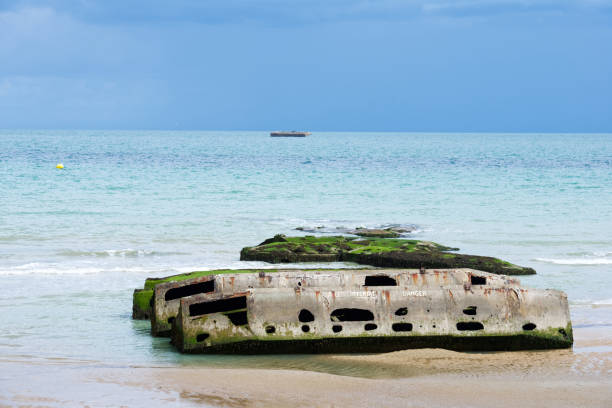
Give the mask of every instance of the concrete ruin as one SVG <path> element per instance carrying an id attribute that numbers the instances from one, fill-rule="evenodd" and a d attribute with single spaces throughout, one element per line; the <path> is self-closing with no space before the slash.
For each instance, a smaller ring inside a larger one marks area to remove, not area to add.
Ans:
<path id="1" fill-rule="evenodd" d="M 181 352 L 198 353 L 297 353 L 381 352 L 424 347 L 438 347 L 455 350 L 513 350 L 559 348 L 571 347 L 573 340 L 567 297 L 561 291 L 528 289 L 520 286 L 517 280 L 484 272 L 465 269 L 445 270 L 298 271 L 270 274 L 213 276 L 208 279 L 179 286 L 168 285 L 154 295 L 161 299 L 172 290 L 202 283 L 213 287 L 212 291 L 169 300 L 163 306 L 166 314 L 179 303 L 178 312 L 172 323 L 172 342 Z"/>
<path id="2" fill-rule="evenodd" d="M 151 327 L 153 336 L 169 336 L 174 321 L 178 313 L 181 299 L 185 297 L 201 294 L 218 294 L 227 295 L 255 288 L 289 288 L 296 289 L 310 287 L 340 289 L 365 289 L 383 286 L 398 287 L 408 289 L 418 289 L 431 287 L 476 285 L 481 281 L 491 288 L 495 288 L 520 285 L 518 280 L 502 275 L 495 275 L 469 269 L 452 269 L 430 270 L 423 274 L 420 270 L 386 269 L 338 270 L 303 270 L 289 269 L 287 270 L 261 270 L 250 273 L 240 271 L 215 273 L 177 281 L 172 280 L 154 285 L 152 296 Z"/>
<path id="3" fill-rule="evenodd" d="M 458 248 L 447 247 L 433 242 L 379 237 L 380 232 L 398 234 L 410 231 L 407 226 L 382 229 L 358 229 L 345 232 L 366 235 L 361 238 L 342 236 L 317 237 L 313 236 L 289 237 L 278 234 L 254 247 L 246 247 L 241 250 L 240 259 L 246 261 L 261 261 L 273 263 L 316 262 L 352 262 L 373 267 L 406 269 L 415 268 L 442 268 L 447 269 L 468 268 L 503 275 L 519 275 L 536 274 L 532 268 L 519 266 L 497 258 L 454 253 Z M 133 294 L 132 318 L 137 319 L 154 319 L 160 322 L 161 327 L 154 327 L 153 333 L 157 335 L 168 331 L 169 324 L 162 322 L 174 316 L 155 316 L 153 312 L 153 297 L 155 285 L 198 278 L 214 274 L 241 273 L 258 273 L 258 270 L 220 270 L 216 271 L 200 271 L 161 278 L 147 278 L 144 288 L 135 290 Z M 197 290 L 191 294 L 207 292 Z"/>

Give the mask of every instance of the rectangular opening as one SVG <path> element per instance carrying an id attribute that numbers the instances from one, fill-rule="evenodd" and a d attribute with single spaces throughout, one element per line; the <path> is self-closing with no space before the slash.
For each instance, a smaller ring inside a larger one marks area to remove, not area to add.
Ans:
<path id="1" fill-rule="evenodd" d="M 471 275 L 471 284 L 474 285 L 486 285 L 486 277 Z"/>
<path id="2" fill-rule="evenodd" d="M 463 309 L 463 314 L 470 315 L 476 315 L 477 311 L 477 306 L 468 306 L 467 308 Z"/>
<path id="3" fill-rule="evenodd" d="M 228 313 L 226 315 L 234 325 L 239 326 L 248 324 L 248 320 L 247 311 L 240 311 L 236 312 Z"/>
<path id="4" fill-rule="evenodd" d="M 396 332 L 407 332 L 412 331 L 413 325 L 410 323 L 393 323 L 392 326 L 392 330 Z"/>
<path id="5" fill-rule="evenodd" d="M 165 300 L 168 301 L 177 299 L 202 293 L 209 293 L 214 291 L 214 279 L 211 280 L 194 284 L 187 285 L 175 288 L 169 289 L 165 294 Z"/>
<path id="6" fill-rule="evenodd" d="M 235 297 L 193 304 L 189 306 L 189 316 L 197 316 L 214 313 L 226 312 L 247 308 L 246 296 L 238 296 L 240 297 Z"/>
<path id="7" fill-rule="evenodd" d="M 483 324 L 479 322 L 471 321 L 467 322 L 459 322 L 455 325 L 459 331 L 472 331 L 483 330 L 484 328 Z"/>
<path id="8" fill-rule="evenodd" d="M 331 320 L 335 322 L 348 321 L 370 321 L 374 320 L 374 316 L 372 312 L 368 310 L 364 309 L 350 308 L 342 308 L 340 309 L 335 309 L 331 314 Z"/>
<path id="9" fill-rule="evenodd" d="M 365 281 L 364 286 L 397 286 L 397 280 L 386 275 L 371 275 L 365 277 Z"/>

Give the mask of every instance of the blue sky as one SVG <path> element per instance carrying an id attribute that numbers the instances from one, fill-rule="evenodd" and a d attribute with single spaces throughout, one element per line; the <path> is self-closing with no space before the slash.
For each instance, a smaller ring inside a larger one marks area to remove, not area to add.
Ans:
<path id="1" fill-rule="evenodd" d="M 94 1 L 90 0 L 0 0 L 0 128 L 193 129 L 228 130 L 302 129 L 340 131 L 612 132 L 612 0 L 455 0 L 259 0 Z"/>

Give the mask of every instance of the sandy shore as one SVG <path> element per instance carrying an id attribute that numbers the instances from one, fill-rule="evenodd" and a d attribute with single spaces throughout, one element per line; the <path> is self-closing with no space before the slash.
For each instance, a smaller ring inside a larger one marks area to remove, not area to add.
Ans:
<path id="1" fill-rule="evenodd" d="M 578 377 L 508 375 L 504 374 L 490 375 L 451 375 L 427 376 L 405 379 L 368 379 L 339 376 L 321 373 L 288 371 L 222 370 L 209 371 L 168 369 L 155 373 L 151 378 L 153 385 L 178 392 L 181 398 L 210 405 L 245 407 L 266 407 L 305 406 L 370 407 L 374 406 L 405 407 L 461 406 L 470 407 L 516 407 L 569 406 L 609 407 L 612 397 L 612 382 L 608 379 L 585 379 Z"/>
<path id="2" fill-rule="evenodd" d="M 309 370 L 299 369 L 212 368 L 203 366 L 177 367 L 120 367 L 96 366 L 83 362 L 66 371 L 74 363 L 64 362 L 53 364 L 39 363 L 32 366 L 29 386 L 7 399 L 0 398 L 0 404 L 37 406 L 78 405 L 105 406 L 110 405 L 143 406 L 152 404 L 245 407 L 311 407 L 369 407 L 373 406 L 402 407 L 541 407 L 545 406 L 566 407 L 586 406 L 593 407 L 608 407 L 612 398 L 612 337 L 609 329 L 575 329 L 576 343 L 574 349 L 531 352 L 491 353 L 461 353 L 437 349 L 412 350 L 376 355 L 328 355 L 307 357 Z M 12 363 L 5 361 L 0 363 L 5 368 Z M 41 377 L 51 367 L 55 368 Z M 56 392 L 63 387 L 64 393 Z"/>
<path id="3" fill-rule="evenodd" d="M 319 357 L 338 367 L 346 366 L 346 370 L 358 375 L 367 375 L 370 369 L 378 377 L 387 375 L 392 378 L 366 378 L 317 372 L 309 372 L 286 370 L 218 369 L 208 370 L 195 368 L 163 369 L 147 372 L 143 384 L 178 393 L 182 399 L 214 406 L 251 407 L 317 406 L 324 407 L 369 407 L 376 406 L 399 407 L 492 407 L 541 407 L 545 406 L 566 407 L 609 407 L 612 400 L 612 355 L 611 340 L 584 330 L 574 350 L 558 350 L 537 352 L 491 353 L 461 353 L 438 349 L 410 350 L 386 354 L 361 356 L 349 355 Z"/>

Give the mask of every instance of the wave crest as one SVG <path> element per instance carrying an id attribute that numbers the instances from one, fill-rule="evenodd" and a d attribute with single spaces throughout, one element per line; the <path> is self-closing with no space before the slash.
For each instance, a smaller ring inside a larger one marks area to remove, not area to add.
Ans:
<path id="1" fill-rule="evenodd" d="M 163 256 L 184 255 L 188 255 L 188 253 L 182 252 L 168 252 L 149 250 L 135 249 L 127 248 L 129 249 L 93 251 L 71 250 L 64 250 L 57 253 L 58 256 L 73 257 L 96 257 L 100 258 L 111 257 L 132 258 L 145 257 Z"/>
<path id="2" fill-rule="evenodd" d="M 535 261 L 553 264 L 560 265 L 612 265 L 612 258 L 563 258 L 559 259 L 551 258 L 534 258 Z"/>

